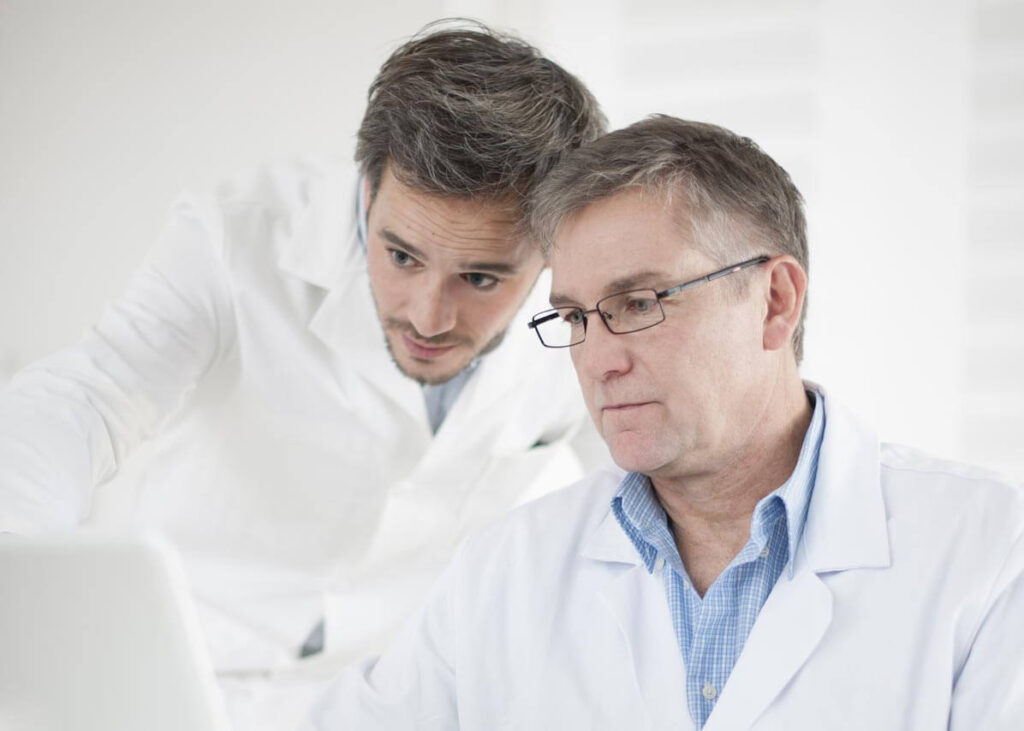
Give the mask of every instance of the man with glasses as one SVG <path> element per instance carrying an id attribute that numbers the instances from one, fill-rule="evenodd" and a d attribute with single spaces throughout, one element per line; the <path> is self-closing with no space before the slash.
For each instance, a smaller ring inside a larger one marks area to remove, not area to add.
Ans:
<path id="1" fill-rule="evenodd" d="M 528 323 L 545 347 L 568 349 L 593 420 L 621 470 L 606 470 L 524 508 L 466 541 L 419 617 L 384 656 L 342 675 L 317 707 L 312 728 L 381 728 L 802 729 L 1018 729 L 1024 714 L 1024 494 L 984 472 L 884 443 L 827 391 L 798 377 L 808 268 L 803 202 L 786 173 L 751 141 L 711 125 L 655 116 L 572 152 L 538 190 L 532 220 L 540 238 L 553 244 L 551 306 Z"/>
<path id="2" fill-rule="evenodd" d="M 176 208 L 154 252 L 128 290 L 78 344 L 24 370 L 0 397 L 0 532 L 31 533 L 71 528 L 83 520 L 158 529 L 179 549 L 237 728 L 291 728 L 286 701 L 271 690 L 327 666 L 379 650 L 418 603 L 467 531 L 582 474 L 571 438 L 587 417 L 567 361 L 537 353 L 533 336 L 515 323 L 543 304 L 547 284 L 531 295 L 546 263 L 527 231 L 525 198 L 566 151 L 602 133 L 605 118 L 582 82 L 522 41 L 469 22 L 430 26 L 390 55 L 370 88 L 353 165 L 324 160 L 281 165 L 245 173 L 210 195 L 189 195 Z M 103 485 L 117 476 L 127 500 Z"/>

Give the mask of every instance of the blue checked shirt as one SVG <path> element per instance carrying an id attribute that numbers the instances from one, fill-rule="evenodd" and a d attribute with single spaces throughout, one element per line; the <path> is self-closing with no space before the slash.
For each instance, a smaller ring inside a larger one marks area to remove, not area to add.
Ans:
<path id="1" fill-rule="evenodd" d="M 824 411 L 819 394 L 807 391 L 814 403 L 813 414 L 795 469 L 783 485 L 757 503 L 751 519 L 750 539 L 701 598 L 693 587 L 682 564 L 664 509 L 656 497 L 649 479 L 635 472 L 625 476 L 611 504 L 614 514 L 642 558 L 648 571 L 661 573 L 677 639 L 686 670 L 686 695 L 689 711 L 697 727 L 703 728 L 738 658 L 764 602 L 784 569 L 793 570 L 791 560 L 800 539 L 815 479 L 820 446 L 824 428 Z"/>

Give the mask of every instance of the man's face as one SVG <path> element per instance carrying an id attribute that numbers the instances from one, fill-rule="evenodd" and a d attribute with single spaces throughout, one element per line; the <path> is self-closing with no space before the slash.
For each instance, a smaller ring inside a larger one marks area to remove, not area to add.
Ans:
<path id="1" fill-rule="evenodd" d="M 744 455 L 743 446 L 751 443 L 761 417 L 757 411 L 768 388 L 762 334 L 767 305 L 763 295 L 765 272 L 757 267 L 689 289 L 661 300 L 667 319 L 651 329 L 620 335 L 611 334 L 596 313 L 589 314 L 585 341 L 569 349 L 591 415 L 619 467 L 657 477 L 682 477 L 717 471 Z M 591 308 L 604 296 L 633 289 L 650 288 L 659 291 L 715 271 L 719 266 L 693 246 L 684 229 L 657 198 L 629 191 L 594 203 L 561 225 L 551 260 L 553 273 L 552 305 Z M 748 286 L 738 292 L 732 277 L 748 277 Z"/>
<path id="2" fill-rule="evenodd" d="M 380 187 L 369 209 L 367 252 L 371 289 L 393 360 L 404 374 L 423 383 L 441 383 L 455 376 L 480 354 L 495 348 L 545 265 L 537 247 L 514 236 L 515 221 L 513 208 L 496 202 L 438 197 L 405 186 L 385 169 Z"/>

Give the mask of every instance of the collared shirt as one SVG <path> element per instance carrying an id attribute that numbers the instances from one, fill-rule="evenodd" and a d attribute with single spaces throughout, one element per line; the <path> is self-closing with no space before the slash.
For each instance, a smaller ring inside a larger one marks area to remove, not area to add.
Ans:
<path id="1" fill-rule="evenodd" d="M 683 565 L 665 513 L 647 476 L 637 473 L 627 474 L 612 501 L 613 513 L 642 558 L 649 573 L 661 572 L 677 640 L 686 670 L 686 694 L 689 711 L 698 729 L 704 726 L 738 658 L 759 612 L 783 570 L 787 569 L 792 577 L 794 556 L 801 537 L 814 484 L 825 417 L 820 395 L 808 390 L 809 398 L 813 400 L 813 415 L 793 472 L 784 484 L 758 502 L 752 514 L 749 540 L 701 598 L 696 592 Z"/>
<path id="2" fill-rule="evenodd" d="M 449 380 L 437 385 L 424 384 L 422 388 L 426 404 L 427 412 L 432 432 L 436 434 L 460 393 L 479 363 L 479 358 L 474 358 L 469 365 Z"/>

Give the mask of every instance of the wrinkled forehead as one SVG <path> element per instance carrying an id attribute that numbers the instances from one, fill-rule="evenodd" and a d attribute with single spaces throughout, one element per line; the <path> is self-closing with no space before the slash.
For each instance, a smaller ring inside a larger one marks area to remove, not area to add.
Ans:
<path id="1" fill-rule="evenodd" d="M 690 242 L 685 227 L 680 226 L 677 218 L 661 198 L 646 196 L 636 190 L 596 201 L 566 217 L 557 229 L 549 261 L 552 271 L 552 300 L 556 303 L 567 301 L 584 304 L 607 294 L 638 288 L 671 286 L 701 255 Z"/>

